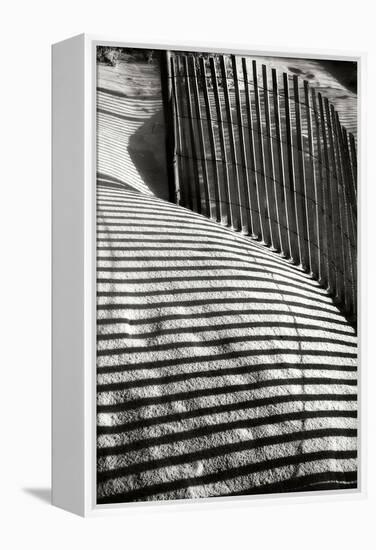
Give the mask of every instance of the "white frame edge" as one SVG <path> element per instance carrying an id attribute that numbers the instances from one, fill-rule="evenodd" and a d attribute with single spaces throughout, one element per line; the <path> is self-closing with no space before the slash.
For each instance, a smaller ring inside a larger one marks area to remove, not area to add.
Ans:
<path id="1" fill-rule="evenodd" d="M 83 208 L 85 203 L 83 186 L 85 155 L 84 116 L 85 94 L 84 71 L 85 66 L 83 37 L 79 36 L 53 46 L 52 53 L 52 500 L 53 504 L 81 515 L 85 513 L 83 500 L 85 492 L 84 481 L 84 443 L 85 439 L 83 394 L 85 385 L 83 368 L 84 352 L 84 313 L 83 308 L 84 276 L 84 223 Z"/>
<path id="2" fill-rule="evenodd" d="M 53 45 L 52 50 L 52 504 L 85 517 L 93 508 L 92 478 L 95 473 L 92 469 L 92 452 L 95 447 L 95 184 L 95 161 L 94 154 L 95 134 L 92 124 L 91 90 L 93 85 L 92 77 L 90 43 L 83 34 Z"/>
<path id="3" fill-rule="evenodd" d="M 358 63 L 359 88 L 358 93 L 359 176 L 363 177 L 358 203 L 362 226 L 357 236 L 360 255 L 358 266 L 363 296 L 365 291 L 365 276 L 359 268 L 363 256 L 360 241 L 365 221 L 365 182 L 362 168 L 365 161 L 364 137 L 365 133 L 364 109 L 365 91 L 365 78 L 364 71 L 366 54 L 362 52 L 348 54 L 342 51 L 276 50 L 263 47 L 209 43 L 162 44 L 158 42 L 129 43 L 104 37 L 81 34 L 52 46 L 52 186 L 52 247 L 52 445 L 52 504 L 82 516 L 114 515 L 124 512 L 140 513 L 165 509 L 183 510 L 185 506 L 216 508 L 226 506 L 246 506 L 304 502 L 326 502 L 336 500 L 362 499 L 366 497 L 366 454 L 364 432 L 366 418 L 365 363 L 362 351 L 365 347 L 363 329 L 359 345 L 362 367 L 359 371 L 359 482 L 357 490 L 325 491 L 271 495 L 252 495 L 241 497 L 218 497 L 211 499 L 172 501 L 159 501 L 103 505 L 96 504 L 96 269 L 95 225 L 96 151 L 96 45 L 164 49 L 223 52 L 283 57 L 332 59 L 354 61 Z M 365 304 L 359 310 L 360 326 L 364 328 Z"/>

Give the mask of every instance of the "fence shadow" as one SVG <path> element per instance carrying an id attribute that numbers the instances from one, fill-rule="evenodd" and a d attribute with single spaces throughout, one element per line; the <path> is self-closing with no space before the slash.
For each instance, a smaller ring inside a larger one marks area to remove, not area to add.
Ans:
<path id="1" fill-rule="evenodd" d="M 308 275 L 264 246 L 192 211 L 152 196 L 99 184 L 97 209 L 97 458 L 98 503 L 157 499 L 195 498 L 229 494 L 267 492 L 277 487 L 286 490 L 325 488 L 330 489 L 356 486 L 356 369 L 357 354 L 356 334 L 325 291 Z"/>
<path id="2" fill-rule="evenodd" d="M 156 196 L 162 199 L 168 200 L 169 196 L 169 191 L 167 179 L 166 160 L 165 132 L 164 115 L 163 110 L 160 110 L 151 117 L 130 136 L 128 148 L 129 155 L 143 181 L 150 191 Z"/>

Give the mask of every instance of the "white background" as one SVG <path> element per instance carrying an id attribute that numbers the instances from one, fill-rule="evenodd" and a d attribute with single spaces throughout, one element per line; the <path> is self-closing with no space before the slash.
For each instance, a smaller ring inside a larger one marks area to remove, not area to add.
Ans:
<path id="1" fill-rule="evenodd" d="M 371 245 L 374 239 L 376 132 L 375 102 L 376 94 L 376 30 L 370 2 L 316 0 L 310 2 L 286 0 L 206 1 L 112 0 L 14 1 L 2 4 L 1 15 L 0 185 L 1 291 L 0 310 L 1 335 L 0 362 L 1 452 L 0 489 L 1 517 L 0 540 L 4 539 L 3 548 L 54 549 L 67 548 L 194 549 L 250 548 L 261 549 L 370 549 L 376 547 L 375 420 L 376 367 L 373 352 L 374 328 L 371 317 L 374 306 L 375 249 Z M 362 365 L 365 388 L 363 403 L 367 403 L 367 422 L 362 436 L 367 436 L 368 496 L 361 500 L 321 501 L 297 504 L 288 500 L 281 504 L 265 501 L 257 505 L 180 507 L 178 511 L 160 507 L 109 517 L 84 520 L 50 506 L 48 502 L 50 471 L 50 44 L 82 32 L 136 42 L 216 42 L 240 47 L 286 49 L 323 49 L 368 52 L 368 63 L 363 123 L 367 134 L 363 140 L 362 209 L 362 272 L 368 283 L 363 282 L 363 358 Z"/>

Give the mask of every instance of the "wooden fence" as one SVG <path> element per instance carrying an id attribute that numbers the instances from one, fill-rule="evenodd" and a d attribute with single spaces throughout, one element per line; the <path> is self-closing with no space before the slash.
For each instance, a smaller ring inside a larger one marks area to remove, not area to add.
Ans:
<path id="1" fill-rule="evenodd" d="M 260 71 L 255 60 L 235 55 L 204 55 L 167 52 L 163 64 L 164 94 L 168 128 L 168 164 L 172 200 L 233 229 L 261 241 L 307 271 L 327 289 L 349 317 L 356 320 L 357 264 L 356 256 L 357 242 L 357 167 L 355 138 L 341 125 L 338 114 L 328 100 L 295 75 L 269 70 L 263 64 Z"/>

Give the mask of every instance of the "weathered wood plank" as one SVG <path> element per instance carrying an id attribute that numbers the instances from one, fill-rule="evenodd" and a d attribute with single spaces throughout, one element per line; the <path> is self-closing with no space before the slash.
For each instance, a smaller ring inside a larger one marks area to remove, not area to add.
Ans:
<path id="1" fill-rule="evenodd" d="M 222 85 L 222 89 L 224 97 L 224 101 L 226 116 L 226 124 L 228 135 L 228 139 L 231 158 L 231 171 L 234 177 L 231 181 L 232 185 L 230 185 L 229 193 L 233 208 L 232 227 L 236 230 L 241 230 L 246 227 L 244 216 L 244 211 L 242 205 L 238 162 L 237 158 L 231 102 L 229 94 L 226 67 L 225 62 L 225 58 L 222 54 L 219 59 L 220 61 L 220 66 Z"/>
<path id="2" fill-rule="evenodd" d="M 331 110 L 333 127 L 335 128 L 335 134 L 336 138 L 335 143 L 336 147 L 335 149 L 338 162 L 339 183 L 338 188 L 338 195 L 340 215 L 340 222 L 342 234 L 343 247 L 342 249 L 344 273 L 344 299 L 343 303 L 345 311 L 351 314 L 353 307 L 353 291 L 352 287 L 353 281 L 353 272 L 352 259 L 353 253 L 350 240 L 350 228 L 347 213 L 346 185 L 345 182 L 347 169 L 345 155 L 341 141 L 342 135 L 341 125 L 337 114 L 332 106 Z"/>
<path id="3" fill-rule="evenodd" d="M 346 161 L 347 171 L 348 178 L 346 178 L 348 191 L 349 191 L 355 217 L 356 217 L 357 189 L 357 162 L 354 139 L 352 135 L 349 136 L 345 128 L 341 126 L 342 132 L 342 145 Z"/>
<path id="4" fill-rule="evenodd" d="M 257 139 L 256 141 L 258 153 L 259 176 L 258 180 L 259 188 L 260 205 L 262 218 L 265 222 L 262 226 L 263 230 L 262 234 L 263 242 L 267 245 L 272 245 L 272 235 L 268 194 L 267 186 L 266 182 L 265 161 L 263 141 L 262 137 L 263 133 L 261 113 L 260 102 L 257 65 L 255 60 L 252 61 L 255 105 L 257 128 Z"/>
<path id="5" fill-rule="evenodd" d="M 314 115 L 315 129 L 315 149 L 317 157 L 316 174 L 317 187 L 316 185 L 317 197 L 317 202 L 316 207 L 318 219 L 318 234 L 319 262 L 319 267 L 318 282 L 324 287 L 329 286 L 328 265 L 328 221 L 325 209 L 325 197 L 324 188 L 325 184 L 323 160 L 322 145 L 322 137 L 321 120 L 317 104 L 316 94 L 314 89 L 311 90 L 312 98 L 312 106 Z"/>
<path id="6" fill-rule="evenodd" d="M 221 156 L 221 162 L 223 170 L 223 197 L 224 203 L 227 207 L 227 212 L 221 221 L 226 225 L 232 225 L 234 216 L 233 205 L 231 203 L 231 194 L 228 167 L 228 163 L 226 145 L 224 130 L 221 102 L 219 92 L 218 81 L 214 59 L 212 56 L 209 60 L 216 110 Z"/>
<path id="7" fill-rule="evenodd" d="M 313 135 L 311 97 L 310 88 L 308 82 L 304 80 L 305 111 L 307 126 L 308 155 L 305 155 L 307 160 L 306 165 L 307 208 L 309 232 L 310 266 L 312 275 L 319 280 L 320 277 L 320 260 L 319 256 L 320 252 L 319 237 L 319 208 L 315 161 L 316 163 Z"/>
<path id="8" fill-rule="evenodd" d="M 337 124 L 339 128 L 339 137 L 342 141 L 341 151 L 343 155 L 343 159 L 344 171 L 346 176 L 344 179 L 344 196 L 346 201 L 347 225 L 346 227 L 349 241 L 348 245 L 348 249 L 350 260 L 351 286 L 351 300 L 352 304 L 351 313 L 356 316 L 357 292 L 357 204 L 356 195 L 354 191 L 352 179 L 350 172 L 351 171 L 347 136 L 339 121 L 339 118 L 337 114 Z"/>
<path id="9" fill-rule="evenodd" d="M 286 142 L 285 153 L 287 157 L 287 162 L 285 163 L 286 169 L 287 192 L 286 196 L 288 207 L 288 222 L 290 241 L 291 258 L 293 262 L 297 264 L 301 262 L 301 256 L 299 244 L 297 219 L 295 178 L 294 161 L 290 108 L 290 103 L 289 80 L 287 73 L 283 73 L 283 80 L 285 116 L 285 124 Z"/>
<path id="10" fill-rule="evenodd" d="M 249 179 L 247 157 L 246 152 L 243 121 L 242 106 L 239 84 L 239 78 L 237 66 L 237 59 L 235 55 L 231 55 L 231 63 L 233 75 L 235 92 L 235 97 L 237 117 L 237 125 L 241 163 L 243 178 L 243 193 L 245 204 L 245 210 L 242 229 L 244 234 L 252 234 L 252 217 L 250 195 L 250 184 Z"/>
<path id="11" fill-rule="evenodd" d="M 309 240 L 310 242 L 309 229 L 307 219 L 308 215 L 307 200 L 306 178 L 305 174 L 304 157 L 301 123 L 301 114 L 299 92 L 299 83 L 297 75 L 293 75 L 294 98 L 295 112 L 297 151 L 297 172 L 295 181 L 296 183 L 296 200 L 297 222 L 301 264 L 302 268 L 306 271 L 310 270 L 311 263 L 310 259 Z"/>
<path id="12" fill-rule="evenodd" d="M 178 96 L 176 86 L 176 73 L 174 56 L 170 54 L 169 58 L 170 66 L 171 89 L 173 105 L 173 129 L 175 136 L 175 146 L 176 164 L 177 172 L 175 186 L 175 197 L 170 196 L 170 200 L 179 204 L 185 205 L 184 186 L 181 185 L 182 179 L 181 175 L 183 158 L 182 157 L 182 143 L 181 136 L 179 107 Z"/>
<path id="13" fill-rule="evenodd" d="M 344 184 L 341 180 L 341 174 L 338 163 L 338 159 L 336 153 L 336 148 L 338 145 L 337 139 L 338 137 L 335 132 L 335 127 L 333 124 L 333 111 L 329 105 L 327 98 L 324 99 L 329 139 L 329 147 L 332 176 L 331 183 L 331 193 L 332 213 L 334 221 L 334 251 L 336 278 L 336 293 L 335 297 L 338 302 L 342 303 L 344 299 L 344 275 L 345 271 L 344 267 L 343 250 L 343 231 L 341 213 L 339 201 L 339 185 Z"/>
<path id="14" fill-rule="evenodd" d="M 284 165 L 282 139 L 279 94 L 278 77 L 276 69 L 272 69 L 272 78 L 273 100 L 274 114 L 275 136 L 276 164 L 278 172 L 278 182 L 276 182 L 276 205 L 278 214 L 281 248 L 282 253 L 286 257 L 292 257 L 290 238 L 288 232 L 288 221 L 292 214 L 288 212 L 286 181 L 284 171 Z"/>
<path id="15" fill-rule="evenodd" d="M 188 59 L 185 55 L 183 58 L 184 77 L 187 105 L 187 112 L 189 131 L 191 150 L 191 155 L 193 167 L 193 176 L 194 178 L 193 187 L 195 195 L 195 199 L 196 211 L 201 214 L 202 210 L 201 203 L 202 202 L 199 173 L 198 168 L 198 159 L 196 143 L 194 131 L 193 120 L 191 85 L 188 67 Z"/>
<path id="16" fill-rule="evenodd" d="M 175 105 L 173 89 L 173 66 L 171 62 L 171 52 L 168 50 L 162 52 L 161 59 L 161 76 L 162 94 L 164 102 L 164 110 L 166 129 L 166 152 L 167 174 L 169 189 L 170 202 L 179 202 L 179 178 L 177 162 L 177 153 L 176 120 Z"/>
<path id="17" fill-rule="evenodd" d="M 354 135 L 350 132 L 348 134 L 348 139 L 350 156 L 351 160 L 352 172 L 354 188 L 355 195 L 357 195 L 357 153 Z"/>
<path id="18" fill-rule="evenodd" d="M 320 118 L 321 136 L 323 144 L 323 169 L 324 173 L 323 186 L 324 211 L 327 219 L 327 249 L 328 271 L 328 291 L 333 294 L 335 294 L 335 284 L 336 280 L 334 256 L 334 243 L 333 236 L 335 231 L 334 222 L 332 211 L 331 194 L 330 189 L 332 185 L 327 138 L 327 130 L 324 111 L 324 107 L 322 95 L 318 92 L 318 98 Z"/>
<path id="19" fill-rule="evenodd" d="M 210 196 L 214 195 L 214 204 L 211 198 L 211 208 L 215 207 L 215 219 L 219 222 L 226 217 L 225 211 L 226 207 L 223 200 L 221 191 L 217 157 L 213 124 L 212 113 L 209 97 L 206 70 L 205 59 L 200 56 L 199 62 L 205 107 L 207 122 L 208 134 L 210 149 L 210 157 L 212 165 L 213 182 L 212 183 L 213 192 Z"/>
<path id="20" fill-rule="evenodd" d="M 185 94 L 184 90 L 181 60 L 178 55 L 174 59 L 175 78 L 174 78 L 176 98 L 176 105 L 177 119 L 180 130 L 180 159 L 179 163 L 181 168 L 180 173 L 181 204 L 193 210 L 194 208 L 194 191 L 192 185 L 192 175 L 193 171 L 192 160 L 190 157 L 190 143 L 188 125 L 188 116 L 186 112 L 186 103 L 184 100 Z"/>
<path id="21" fill-rule="evenodd" d="M 264 232 L 261 225 L 266 221 L 261 212 L 261 206 L 258 181 L 259 177 L 257 170 L 255 151 L 255 144 L 254 121 L 252 110 L 251 94 L 250 89 L 247 62 L 246 58 L 242 57 L 242 64 L 245 92 L 246 108 L 247 118 L 249 151 L 250 161 L 250 205 L 252 216 L 252 234 L 254 238 L 263 239 Z"/>
<path id="22" fill-rule="evenodd" d="M 269 210 L 269 215 L 271 230 L 271 244 L 273 249 L 277 251 L 281 251 L 281 244 L 280 223 L 278 214 L 277 203 L 276 178 L 275 173 L 271 127 L 268 82 L 266 65 L 262 65 L 263 93 L 264 100 L 265 130 L 263 133 L 263 137 L 265 145 L 265 155 L 267 167 L 265 171 L 267 180 L 266 181 Z"/>
<path id="23" fill-rule="evenodd" d="M 191 76 L 190 77 L 192 87 L 196 118 L 196 122 L 198 137 L 199 156 L 201 160 L 202 173 L 203 187 L 205 203 L 205 212 L 208 217 L 214 217 L 212 210 L 213 205 L 211 200 L 209 186 L 207 161 L 205 147 L 205 142 L 202 119 L 201 108 L 197 77 L 195 58 L 190 56 L 188 64 L 188 69 Z"/>

